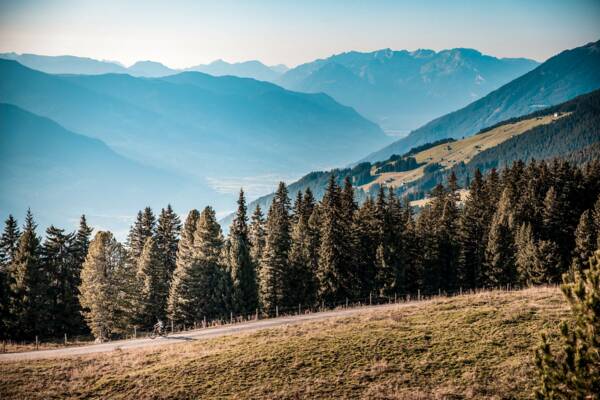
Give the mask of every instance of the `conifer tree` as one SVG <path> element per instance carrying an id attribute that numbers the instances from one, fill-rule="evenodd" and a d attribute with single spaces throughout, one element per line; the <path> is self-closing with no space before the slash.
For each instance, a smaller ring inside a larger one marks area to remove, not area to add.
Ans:
<path id="1" fill-rule="evenodd" d="M 129 254 L 134 264 L 138 261 L 137 260 L 141 254 L 147 238 L 153 236 L 155 232 L 156 220 L 151 208 L 147 206 L 143 211 L 139 211 L 137 215 L 136 221 L 131 228 L 128 238 L 127 243 Z"/>
<path id="2" fill-rule="evenodd" d="M 307 190 L 307 192 L 304 196 L 299 192 L 295 203 L 294 212 L 295 217 L 291 230 L 291 246 L 289 254 L 289 260 L 290 282 L 294 283 L 288 286 L 284 296 L 288 304 L 300 304 L 311 305 L 315 303 L 317 285 L 315 272 L 316 270 L 312 252 L 316 252 L 317 248 L 313 240 L 314 234 L 310 225 L 310 217 L 314 208 L 314 202 L 311 192 Z"/>
<path id="3" fill-rule="evenodd" d="M 265 220 L 260 206 L 257 203 L 257 205 L 252 216 L 248 234 L 251 247 L 250 254 L 256 269 L 257 278 L 259 275 L 262 255 L 264 250 L 266 237 L 265 228 Z"/>
<path id="4" fill-rule="evenodd" d="M 502 193 L 497 209 L 492 219 L 490 229 L 486 251 L 486 276 L 488 285 L 505 285 L 514 281 L 516 275 L 515 264 L 515 257 L 513 231 L 513 224 L 511 212 L 511 194 L 507 188 Z"/>
<path id="5" fill-rule="evenodd" d="M 190 218 L 195 218 L 191 212 L 188 217 L 184 229 L 178 252 L 177 266 L 170 289 L 168 310 L 170 318 L 177 323 L 190 324 L 201 321 L 204 317 L 211 318 L 224 315 L 229 306 L 230 286 L 230 279 L 224 268 L 219 265 L 223 244 L 223 239 L 220 226 L 216 220 L 215 211 L 210 207 L 206 207 L 198 217 L 192 238 L 189 237 L 188 224 Z"/>
<path id="6" fill-rule="evenodd" d="M 575 232 L 575 247 L 571 264 L 571 270 L 576 271 L 582 271 L 589 268 L 589 261 L 598 248 L 597 241 L 598 230 L 595 225 L 592 212 L 589 210 L 585 210 L 580 217 L 579 223 Z"/>
<path id="7" fill-rule="evenodd" d="M 137 263 L 137 277 L 139 288 L 139 294 L 137 298 L 136 312 L 138 321 L 145 327 L 152 326 L 158 319 L 163 320 L 166 314 L 166 306 L 168 294 L 168 272 L 164 263 L 164 259 L 161 254 L 154 238 L 148 237 Z"/>
<path id="8" fill-rule="evenodd" d="M 321 203 L 321 228 L 320 237 L 321 243 L 319 251 L 319 263 L 317 273 L 319 284 L 319 297 L 322 301 L 330 303 L 343 300 L 347 297 L 353 298 L 354 279 L 348 263 L 347 245 L 344 235 L 346 228 L 342 207 L 340 187 L 336 184 L 334 175 L 331 175 L 325 194 Z"/>
<path id="9" fill-rule="evenodd" d="M 276 307 L 280 307 L 286 304 L 284 296 L 288 287 L 292 284 L 289 274 L 290 228 L 290 219 L 289 215 L 290 203 L 286 186 L 283 182 L 280 182 L 269 211 L 266 224 L 266 235 L 265 246 L 261 260 L 260 274 L 259 279 L 260 301 L 262 309 L 267 313 L 271 313 L 275 311 Z"/>
<path id="10" fill-rule="evenodd" d="M 32 213 L 28 209 L 23 232 L 19 239 L 17 250 L 10 272 L 11 276 L 11 291 L 13 295 L 11 310 L 15 324 L 15 333 L 21 337 L 32 338 L 35 334 L 44 333 L 47 329 L 45 316 L 48 310 L 47 293 L 49 283 L 48 276 L 42 267 L 40 260 L 40 240 L 35 231 L 37 226 L 34 221 Z"/>
<path id="11" fill-rule="evenodd" d="M 193 289 L 193 252 L 194 236 L 199 218 L 201 213 L 194 209 L 189 212 L 184 225 L 178 247 L 176 262 L 176 266 L 170 286 L 168 302 L 168 314 L 171 319 L 178 322 L 187 323 L 194 322 L 195 316 L 193 306 L 190 302 L 194 296 Z"/>
<path id="12" fill-rule="evenodd" d="M 251 247 L 248 235 L 247 216 L 247 208 L 243 190 L 240 190 L 238 202 L 238 209 L 230 228 L 229 237 L 229 247 L 227 263 L 231 272 L 233 288 L 233 299 L 234 310 L 239 313 L 252 313 L 258 306 L 258 295 L 257 280 L 255 266 L 250 255 Z"/>
<path id="13" fill-rule="evenodd" d="M 0 238 L 0 270 L 7 269 L 14 259 L 17 250 L 20 233 L 16 219 L 11 215 L 5 220 L 4 229 Z"/>
<path id="14" fill-rule="evenodd" d="M 557 349 L 551 347 L 546 335 L 542 335 L 542 343 L 536 353 L 535 361 L 540 377 L 540 385 L 536 392 L 536 397 L 540 399 L 596 399 L 600 390 L 600 327 L 600 264 L 600 252 L 596 252 L 589 262 L 589 268 L 583 272 L 575 271 L 573 281 L 566 281 L 561 288 L 570 305 L 574 321 L 571 325 L 565 322 L 561 324 L 561 347 Z"/>
<path id="15" fill-rule="evenodd" d="M 41 248 L 41 264 L 49 279 L 49 285 L 47 294 L 49 303 L 48 315 L 52 322 L 48 327 L 53 335 L 57 337 L 67 332 L 76 332 L 81 328 L 80 311 L 78 296 L 78 288 L 80 277 L 80 267 L 77 263 L 73 247 L 74 234 L 65 234 L 63 229 L 50 226 L 46 231 L 46 238 Z"/>
<path id="16" fill-rule="evenodd" d="M 491 200 L 486 196 L 486 192 L 482 175 L 479 169 L 477 169 L 470 184 L 468 197 L 465 201 L 463 209 L 459 219 L 458 236 L 461 252 L 460 252 L 457 276 L 460 285 L 466 288 L 475 288 L 483 286 L 483 272 L 482 267 L 485 261 L 485 251 L 487 240 L 489 218 L 487 212 L 490 208 L 486 203 Z"/>
<path id="17" fill-rule="evenodd" d="M 104 340 L 108 339 L 114 334 L 123 334 L 127 332 L 131 316 L 132 301 L 131 285 L 135 277 L 127 265 L 127 259 L 125 250 L 115 239 L 110 232 L 99 231 L 90 243 L 89 250 L 81 272 L 80 300 L 83 310 L 83 314 L 90 330 L 97 339 Z"/>
<path id="18" fill-rule="evenodd" d="M 523 223 L 516 232 L 515 239 L 515 247 L 516 251 L 515 264 L 519 283 L 529 286 L 548 282 L 547 275 L 546 266 L 542 259 L 543 256 L 534 237 L 531 224 L 527 223 Z M 547 245 L 542 246 L 547 248 Z"/>
<path id="19" fill-rule="evenodd" d="M 93 229 L 87 224 L 87 220 L 84 214 L 80 218 L 80 223 L 77 231 L 75 234 L 72 246 L 72 251 L 74 255 L 77 264 L 81 267 L 86 258 L 89 247 L 91 236 Z"/>
<path id="20" fill-rule="evenodd" d="M 376 276 L 377 278 L 377 267 L 376 262 L 377 253 L 380 242 L 380 221 L 377 214 L 375 204 L 371 197 L 368 197 L 359 209 L 353 225 L 352 232 L 355 237 L 356 249 L 355 259 L 358 273 L 357 274 L 360 284 L 359 293 L 361 297 L 368 297 L 377 287 Z"/>
<path id="21" fill-rule="evenodd" d="M 11 272 L 14 259 L 17 251 L 20 234 L 17 222 L 11 214 L 5 221 L 5 226 L 0 239 L 0 338 L 7 338 L 11 329 L 13 324 L 10 305 L 12 300 L 12 294 L 10 289 L 13 284 L 12 280 L 13 276 Z"/>
<path id="22" fill-rule="evenodd" d="M 156 244 L 158 252 L 166 269 L 168 282 L 172 279 L 172 275 L 176 267 L 176 261 L 179 238 L 181 231 L 181 221 L 169 203 L 166 209 L 162 209 L 158 219 L 155 236 L 156 238 Z"/>

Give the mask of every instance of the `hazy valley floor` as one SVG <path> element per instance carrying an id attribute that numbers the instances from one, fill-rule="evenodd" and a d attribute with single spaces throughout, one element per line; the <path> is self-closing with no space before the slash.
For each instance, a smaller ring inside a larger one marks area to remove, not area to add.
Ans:
<path id="1" fill-rule="evenodd" d="M 114 351 L 68 358 L 0 363 L 0 398 L 74 398 L 324 398 L 415 399 L 446 398 L 529 398 L 537 379 L 533 364 L 533 352 L 539 342 L 541 332 L 547 330 L 556 334 L 559 321 L 567 318 L 568 308 L 559 290 L 552 288 L 539 288 L 513 292 L 491 292 L 366 311 L 354 314 L 168 346 Z"/>

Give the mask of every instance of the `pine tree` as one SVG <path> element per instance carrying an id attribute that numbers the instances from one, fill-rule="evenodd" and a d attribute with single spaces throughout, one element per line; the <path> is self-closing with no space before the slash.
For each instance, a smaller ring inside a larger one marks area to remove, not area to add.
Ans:
<path id="1" fill-rule="evenodd" d="M 289 254 L 289 261 L 290 281 L 295 283 L 292 285 L 288 285 L 284 296 L 289 304 L 298 304 L 313 305 L 316 300 L 316 292 L 317 288 L 315 263 L 313 258 L 317 248 L 314 242 L 314 234 L 309 222 L 314 206 L 314 200 L 311 193 L 308 189 L 304 196 L 299 192 L 296 200 L 294 213 L 295 217 L 291 232 L 291 246 Z"/>
<path id="2" fill-rule="evenodd" d="M 571 271 L 582 271 L 589 268 L 589 259 L 593 256 L 594 251 L 598 249 L 597 244 L 597 240 L 598 230 L 595 226 L 592 213 L 590 210 L 586 210 L 581 215 L 579 223 L 575 232 L 575 247 L 571 264 Z"/>
<path id="3" fill-rule="evenodd" d="M 134 265 L 141 254 L 147 238 L 153 236 L 155 232 L 156 220 L 151 208 L 147 206 L 143 211 L 139 211 L 137 215 L 136 221 L 132 227 L 131 227 L 127 242 L 127 246 Z"/>
<path id="4" fill-rule="evenodd" d="M 20 235 L 20 233 L 16 219 L 11 214 L 5 221 L 4 231 L 0 237 L 0 270 L 6 270 L 14 259 L 18 246 L 18 242 Z"/>
<path id="5" fill-rule="evenodd" d="M 259 296 L 262 309 L 267 313 L 275 312 L 276 307 L 280 307 L 286 304 L 285 293 L 290 284 L 294 284 L 290 282 L 289 269 L 289 254 L 291 242 L 290 235 L 290 219 L 289 214 L 290 202 L 285 184 L 281 181 L 276 192 L 267 217 L 265 246 L 261 260 L 259 280 Z"/>
<path id="6" fill-rule="evenodd" d="M 376 290 L 377 286 L 376 278 L 377 272 L 376 258 L 380 240 L 380 222 L 376 210 L 375 203 L 369 196 L 359 209 L 355 219 L 352 231 L 355 237 L 356 249 L 356 258 L 357 276 L 360 283 L 359 293 L 361 297 L 368 297 L 370 293 Z"/>
<path id="7" fill-rule="evenodd" d="M 162 255 L 159 250 L 155 238 L 148 237 L 137 263 L 137 277 L 139 288 L 139 294 L 136 300 L 136 320 L 143 326 L 147 327 L 151 326 L 158 320 L 164 320 L 166 313 L 166 307 L 168 292 L 168 273 Z"/>
<path id="8" fill-rule="evenodd" d="M 194 236 L 197 223 L 201 214 L 194 209 L 189 212 L 184 225 L 178 247 L 176 261 L 176 266 L 170 286 L 168 302 L 168 314 L 171 319 L 175 321 L 188 323 L 193 321 L 195 317 L 193 310 L 193 306 L 189 299 L 193 298 L 192 288 L 193 280 L 192 272 L 193 260 L 193 252 Z"/>
<path id="9" fill-rule="evenodd" d="M 483 286 L 483 272 L 482 267 L 485 261 L 485 250 L 487 242 L 489 216 L 488 218 L 487 211 L 492 208 L 486 203 L 491 202 L 485 189 L 482 174 L 478 168 L 474 175 L 469 188 L 469 195 L 465 201 L 463 209 L 459 219 L 458 236 L 461 250 L 459 258 L 459 262 L 457 276 L 459 284 L 465 288 L 476 288 Z"/>
<path id="10" fill-rule="evenodd" d="M 49 325 L 50 332 L 57 337 L 67 332 L 71 333 L 79 330 L 81 321 L 79 317 L 81 311 L 77 295 L 80 271 L 73 250 L 73 244 L 74 238 L 73 234 L 65 234 L 63 229 L 50 226 L 46 231 L 46 238 L 41 248 L 41 264 L 49 279 L 48 296 L 49 305 L 48 316 L 51 321 Z"/>
<path id="11" fill-rule="evenodd" d="M 255 265 L 250 255 L 251 247 L 248 235 L 247 218 L 247 208 L 243 190 L 240 191 L 238 202 L 238 209 L 230 228 L 229 237 L 229 247 L 227 263 L 231 272 L 233 288 L 233 300 L 234 310 L 239 313 L 252 313 L 258 306 L 258 292 Z"/>
<path id="12" fill-rule="evenodd" d="M 156 245 L 163 264 L 166 269 L 168 282 L 170 282 L 174 271 L 176 267 L 176 262 L 179 237 L 182 229 L 181 222 L 179 218 L 170 205 L 168 205 L 166 209 L 162 209 L 158 219 L 158 222 L 156 230 Z"/>
<path id="13" fill-rule="evenodd" d="M 15 327 L 14 331 L 20 337 L 31 338 L 36 334 L 45 333 L 48 328 L 44 317 L 48 309 L 47 297 L 48 283 L 48 276 L 43 269 L 40 260 L 40 240 L 35 232 L 36 228 L 32 213 L 28 209 L 23 232 L 20 237 L 12 266 L 10 271 L 12 284 L 10 289 L 14 296 L 11 306 L 11 313 L 14 317 Z"/>
<path id="14" fill-rule="evenodd" d="M 518 280 L 521 284 L 529 286 L 547 282 L 547 275 L 544 264 L 540 258 L 540 251 L 534 237 L 531 224 L 527 223 L 522 223 L 515 236 L 515 245 L 516 253 L 515 264 L 517 272 Z"/>
<path id="15" fill-rule="evenodd" d="M 127 332 L 131 316 L 132 282 L 135 277 L 127 264 L 126 251 L 114 238 L 110 232 L 98 231 L 91 242 L 81 273 L 80 300 L 83 310 L 83 314 L 90 330 L 97 339 L 104 340 L 109 339 L 114 334 L 123 334 Z"/>
<path id="16" fill-rule="evenodd" d="M 600 252 L 596 252 L 589 262 L 589 268 L 583 272 L 575 271 L 573 281 L 568 281 L 562 286 L 562 290 L 570 305 L 574 320 L 573 324 L 561 323 L 561 347 L 557 349 L 552 349 L 546 336 L 542 334 L 542 343 L 536 352 L 535 362 L 540 376 L 540 386 L 536 392 L 536 397 L 540 399 L 597 399 L 600 392 L 600 337 L 598 333 L 600 329 L 600 284 Z"/>
<path id="17" fill-rule="evenodd" d="M 261 259 L 264 251 L 266 237 L 265 230 L 265 221 L 260 207 L 258 203 L 252 216 L 248 234 L 251 247 L 250 255 L 256 269 L 257 276 L 261 275 L 260 274 Z"/>
<path id="18" fill-rule="evenodd" d="M 595 229 L 597 233 L 596 243 L 597 249 L 600 249 L 600 196 L 598 196 L 598 198 L 594 206 L 593 213 L 592 211 L 592 216 L 594 224 Z"/>
<path id="19" fill-rule="evenodd" d="M 220 226 L 216 220 L 215 211 L 210 207 L 206 207 L 198 217 L 197 212 L 191 212 L 187 219 L 179 246 L 177 264 L 170 290 L 168 308 L 170 318 L 175 322 L 189 325 L 201 321 L 204 317 L 211 318 L 225 315 L 226 311 L 229 307 L 230 286 L 231 282 L 225 270 L 219 265 L 223 244 L 223 239 Z M 194 219 L 197 219 L 194 231 L 190 234 L 189 226 Z"/>
<path id="20" fill-rule="evenodd" d="M 12 281 L 13 276 L 11 274 L 13 262 L 17 251 L 20 234 L 17 222 L 11 214 L 5 221 L 4 231 L 0 237 L 0 338 L 7 338 L 12 328 L 13 323 L 10 305 L 12 301 L 11 285 L 15 285 Z"/>
<path id="21" fill-rule="evenodd" d="M 515 265 L 515 258 L 513 231 L 513 225 L 511 211 L 511 194 L 507 188 L 502 193 L 497 209 L 492 219 L 489 234 L 485 255 L 486 255 L 486 272 L 487 284 L 492 286 L 501 285 L 505 285 L 515 281 L 516 274 Z"/>
<path id="22" fill-rule="evenodd" d="M 351 266 L 347 263 L 348 259 L 346 238 L 344 235 L 346 231 L 346 223 L 344 219 L 344 213 L 341 207 L 341 194 L 339 186 L 335 183 L 335 176 L 331 174 L 325 194 L 321 203 L 321 230 L 320 235 L 321 243 L 319 251 L 319 263 L 317 273 L 319 284 L 319 297 L 322 301 L 330 303 L 341 301 L 348 297 L 353 297 L 354 279 L 350 270 Z"/>

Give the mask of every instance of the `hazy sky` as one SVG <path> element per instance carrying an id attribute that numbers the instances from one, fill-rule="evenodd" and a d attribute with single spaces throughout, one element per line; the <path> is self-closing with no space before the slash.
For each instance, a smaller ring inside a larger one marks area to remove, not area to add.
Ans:
<path id="1" fill-rule="evenodd" d="M 349 50 L 369 51 L 383 48 L 404 49 L 430 48 L 436 50 L 457 47 L 471 47 L 492 55 L 504 57 L 528 57 L 541 61 L 562 50 L 600 39 L 600 0 L 532 0 L 438 1 L 432 0 L 410 1 L 316 1 L 251 1 L 189 1 L 49 0 L 0 0 L 0 50 L 53 55 L 68 54 L 120 61 L 127 65 L 139 60 L 152 59 L 173 67 L 183 67 L 212 61 L 219 58 L 231 61 L 258 59 L 268 64 L 284 63 L 290 66 Z"/>

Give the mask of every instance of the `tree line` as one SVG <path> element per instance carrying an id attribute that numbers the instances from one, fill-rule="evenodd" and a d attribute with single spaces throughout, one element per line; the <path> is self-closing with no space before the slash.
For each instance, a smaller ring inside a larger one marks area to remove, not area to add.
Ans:
<path id="1" fill-rule="evenodd" d="M 310 189 L 297 193 L 292 203 L 285 184 L 280 183 L 266 216 L 258 206 L 249 217 L 244 192 L 240 192 L 237 212 L 225 238 L 212 207 L 190 211 L 182 224 L 169 205 L 157 218 L 149 207 L 139 212 L 124 245 L 118 242 L 110 232 L 96 232 L 94 240 L 83 216 L 78 232 L 69 235 L 54 227 L 48 228 L 43 244 L 37 236 L 32 215 L 28 213 L 22 233 L 13 217 L 8 218 L 1 238 L 2 276 L 2 328 L 6 337 L 30 337 L 35 334 L 57 335 L 89 329 L 95 337 L 106 338 L 131 334 L 132 325 L 148 329 L 157 319 L 170 320 L 178 326 L 189 326 L 207 319 L 228 318 L 230 314 L 272 313 L 276 310 L 336 304 L 365 297 L 447 292 L 475 288 L 514 285 L 522 286 L 560 282 L 562 274 L 587 270 L 591 254 L 600 246 L 600 166 L 597 161 L 578 168 L 564 161 L 517 163 L 498 172 L 494 169 L 484 176 L 477 170 L 464 186 L 470 191 L 465 201 L 460 201 L 458 180 L 451 174 L 446 185 L 439 184 L 430 192 L 430 202 L 418 211 L 385 187 L 359 205 L 350 178 L 339 184 L 332 174 L 321 201 L 316 201 Z"/>

